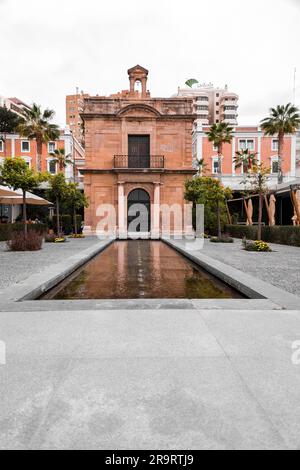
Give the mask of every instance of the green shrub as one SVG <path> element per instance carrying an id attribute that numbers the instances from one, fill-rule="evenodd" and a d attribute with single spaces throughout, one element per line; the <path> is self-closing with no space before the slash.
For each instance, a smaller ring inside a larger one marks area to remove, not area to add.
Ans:
<path id="1" fill-rule="evenodd" d="M 280 244 L 300 247 L 300 226 L 263 226 L 262 231 L 262 237 L 263 241 L 270 243 L 275 243 Z M 239 238 L 245 238 L 249 240 L 257 240 L 257 236 L 258 230 L 257 226 L 227 225 L 226 230 L 232 237 Z"/>
<path id="2" fill-rule="evenodd" d="M 23 231 L 25 226 L 21 223 L 16 223 L 14 224 L 0 224 L 0 241 L 7 241 L 11 239 L 14 233 L 24 232 Z M 31 231 L 35 232 L 39 234 L 44 235 L 47 231 L 47 225 L 43 224 L 28 224 L 28 233 Z"/>
<path id="3" fill-rule="evenodd" d="M 20 232 L 16 231 L 12 233 L 11 238 L 7 243 L 7 246 L 10 251 L 37 251 L 41 250 L 43 243 L 43 236 L 42 234 L 32 230 L 28 231 L 26 238 L 24 232 Z"/>
<path id="4" fill-rule="evenodd" d="M 215 237 L 211 237 L 210 242 L 215 243 L 234 243 L 234 242 L 233 238 L 226 236 L 222 236 L 221 238 Z"/>

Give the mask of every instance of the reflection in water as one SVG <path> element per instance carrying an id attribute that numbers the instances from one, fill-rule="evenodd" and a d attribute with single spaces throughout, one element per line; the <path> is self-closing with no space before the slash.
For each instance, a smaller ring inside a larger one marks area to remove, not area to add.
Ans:
<path id="1" fill-rule="evenodd" d="M 106 299 L 169 298 L 173 299 L 180 298 L 196 299 L 201 298 L 241 298 L 240 294 L 206 272 L 196 267 L 173 249 L 162 242 L 156 241 L 135 240 L 115 242 L 90 262 L 42 298 L 67 299 Z"/>

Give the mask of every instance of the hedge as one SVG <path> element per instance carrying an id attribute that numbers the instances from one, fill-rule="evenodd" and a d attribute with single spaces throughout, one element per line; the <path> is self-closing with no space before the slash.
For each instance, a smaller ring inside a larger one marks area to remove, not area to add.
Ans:
<path id="1" fill-rule="evenodd" d="M 6 241 L 11 239 L 11 236 L 13 232 L 20 232 L 24 230 L 24 225 L 21 223 L 16 223 L 14 224 L 0 224 L 0 241 Z M 28 231 L 35 231 L 39 233 L 39 234 L 43 234 L 47 232 L 47 226 L 44 224 L 28 224 Z"/>
<path id="2" fill-rule="evenodd" d="M 68 214 L 64 214 L 60 215 L 60 224 L 62 228 L 62 231 L 67 235 L 73 233 L 73 226 L 74 220 L 73 216 L 72 216 Z M 56 231 L 56 215 L 54 215 L 52 221 L 48 220 L 48 227 L 53 230 Z M 78 214 L 76 217 L 77 221 L 77 228 L 79 234 L 82 230 L 81 228 L 82 222 L 82 216 Z"/>
<path id="3" fill-rule="evenodd" d="M 280 244 L 300 247 L 300 226 L 262 226 L 262 237 L 263 241 L 270 243 L 275 243 Z M 237 238 L 243 238 L 245 237 L 250 240 L 256 240 L 257 238 L 258 226 L 234 225 L 226 225 L 225 230 L 231 236 Z"/>

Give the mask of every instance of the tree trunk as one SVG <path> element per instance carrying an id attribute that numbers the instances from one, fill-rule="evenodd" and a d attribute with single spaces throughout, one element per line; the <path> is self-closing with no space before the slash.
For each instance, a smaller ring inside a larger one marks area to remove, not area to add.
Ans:
<path id="1" fill-rule="evenodd" d="M 37 150 L 37 160 L 36 158 L 37 171 L 40 172 L 42 171 L 42 154 L 43 142 L 39 139 L 36 140 Z"/>
<path id="2" fill-rule="evenodd" d="M 26 239 L 27 237 L 27 215 L 26 198 L 26 191 L 23 191 L 23 215 L 24 231 L 24 235 Z"/>
<path id="3" fill-rule="evenodd" d="M 56 216 L 57 230 L 57 234 L 59 237 L 60 233 L 60 218 L 59 209 L 60 211 L 59 204 L 59 200 L 60 199 L 56 198 Z"/>
<path id="4" fill-rule="evenodd" d="M 261 241 L 262 239 L 262 221 L 263 203 L 263 195 L 261 192 L 259 195 L 259 203 L 258 220 L 258 240 Z"/>
<path id="5" fill-rule="evenodd" d="M 76 210 L 74 207 L 73 217 L 74 215 L 74 232 L 77 237 L 78 230 L 77 229 L 77 217 Z"/>
<path id="6" fill-rule="evenodd" d="M 280 132 L 278 136 L 278 181 L 279 185 L 283 180 L 282 167 L 283 150 L 284 146 L 284 134 Z"/>
<path id="7" fill-rule="evenodd" d="M 217 217 L 218 233 L 218 238 L 220 239 L 222 237 L 221 222 L 220 204 L 219 200 L 218 199 L 217 204 Z"/>
<path id="8" fill-rule="evenodd" d="M 5 132 L 4 135 L 3 141 L 4 147 L 4 157 L 8 156 L 7 155 L 7 150 L 6 146 L 7 142 L 7 135 Z"/>
<path id="9" fill-rule="evenodd" d="M 222 155 L 223 145 L 221 144 L 219 145 L 218 146 L 218 175 L 221 176 L 222 172 Z"/>

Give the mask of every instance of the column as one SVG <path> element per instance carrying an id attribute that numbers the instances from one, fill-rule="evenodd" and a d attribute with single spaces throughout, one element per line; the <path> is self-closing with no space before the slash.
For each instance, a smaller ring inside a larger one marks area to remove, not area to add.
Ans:
<path id="1" fill-rule="evenodd" d="M 127 231 L 125 225 L 125 197 L 124 184 L 125 183 L 122 182 L 118 183 L 118 235 L 119 239 L 126 239 L 127 237 Z"/>
<path id="2" fill-rule="evenodd" d="M 151 237 L 153 239 L 159 239 L 160 237 L 160 183 L 156 182 L 154 184 L 154 201 L 152 214 L 152 218 Z"/>
<path id="3" fill-rule="evenodd" d="M 192 215 L 193 211 L 193 203 L 185 203 L 184 206 L 184 236 L 188 238 L 195 238 L 195 233 L 193 227 L 193 219 Z"/>

